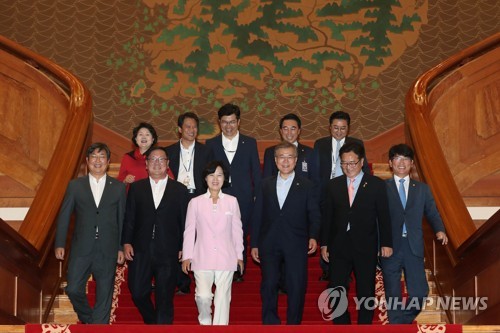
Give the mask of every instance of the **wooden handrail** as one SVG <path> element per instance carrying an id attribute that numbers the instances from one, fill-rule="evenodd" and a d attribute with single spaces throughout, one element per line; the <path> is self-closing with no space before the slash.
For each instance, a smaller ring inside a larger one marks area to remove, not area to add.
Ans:
<path id="1" fill-rule="evenodd" d="M 446 227 L 453 249 L 457 250 L 475 231 L 475 227 L 447 164 L 430 116 L 431 107 L 429 105 L 429 88 L 434 85 L 437 78 L 451 71 L 468 59 L 477 56 L 494 47 L 500 42 L 500 33 L 492 36 L 486 40 L 451 57 L 442 63 L 436 66 L 418 78 L 406 96 L 406 122 L 409 138 L 418 154 L 417 161 L 420 177 L 430 185 Z"/>
<path id="2" fill-rule="evenodd" d="M 53 240 L 55 232 L 55 222 L 68 182 L 77 175 L 84 157 L 84 151 L 90 142 L 92 125 L 92 105 L 90 93 L 83 83 L 68 71 L 45 58 L 0 35 L 0 46 L 5 62 L 4 68 L 15 66 L 15 71 L 28 78 L 35 74 L 38 80 L 33 85 L 39 84 L 46 89 L 62 108 L 63 114 L 54 116 L 65 120 L 63 124 L 59 124 L 56 132 L 61 134 L 58 141 L 49 153 L 50 161 L 46 168 L 40 168 L 37 174 L 42 174 L 43 178 L 36 187 L 36 195 L 26 216 L 17 233 L 4 222 L 0 220 L 0 266 L 19 282 L 14 285 L 23 288 L 22 299 L 16 300 L 15 305 L 19 306 L 22 311 L 13 310 L 11 314 L 0 315 L 0 321 L 39 322 L 47 319 L 55 296 L 59 289 L 61 274 L 60 263 L 55 260 L 53 253 Z M 17 291 L 12 290 L 14 296 L 6 295 L 4 297 L 18 297 Z"/>
<path id="3" fill-rule="evenodd" d="M 415 148 L 418 174 L 431 188 L 450 240 L 450 245 L 444 248 L 435 242 L 432 230 L 425 225 L 426 262 L 432 269 L 439 295 L 449 297 L 489 297 L 490 302 L 486 310 L 446 310 L 450 322 L 478 324 L 491 324 L 498 321 L 498 309 L 500 305 L 497 289 L 488 287 L 496 283 L 500 271 L 500 246 L 498 242 L 500 235 L 500 211 L 491 217 L 484 225 L 476 229 L 449 166 L 433 123 L 446 108 L 439 104 L 439 99 L 449 92 L 447 102 L 451 99 L 459 100 L 459 95 L 468 93 L 467 86 L 458 84 L 463 80 L 467 80 L 470 73 L 476 74 L 474 69 L 480 69 L 479 73 L 485 74 L 475 76 L 473 83 L 479 86 L 478 82 L 485 81 L 484 87 L 493 91 L 498 91 L 499 80 L 494 78 L 498 78 L 498 52 L 500 45 L 500 32 L 485 40 L 451 57 L 428 71 L 418 78 L 406 96 L 406 116 L 405 123 L 407 139 Z M 499 129 L 491 125 L 489 133 L 498 133 Z M 492 67 L 481 67 L 485 63 L 493 63 Z M 499 112 L 491 108 L 487 112 Z M 466 110 L 468 115 L 475 110 Z M 472 104 L 471 108 L 478 108 L 476 104 Z M 458 112 L 463 110 L 451 109 Z M 484 93 L 479 90 L 478 94 Z"/>

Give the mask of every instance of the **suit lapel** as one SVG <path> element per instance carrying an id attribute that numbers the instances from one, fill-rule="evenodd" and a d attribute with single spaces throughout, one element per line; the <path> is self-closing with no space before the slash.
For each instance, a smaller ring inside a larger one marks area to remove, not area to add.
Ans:
<path id="1" fill-rule="evenodd" d="M 410 180 L 408 191 L 408 194 L 406 204 L 406 208 L 409 208 L 414 202 L 413 198 L 415 195 L 417 190 L 417 186 L 416 182 L 411 179 Z"/>
<path id="2" fill-rule="evenodd" d="M 360 196 L 364 196 L 366 189 L 369 185 L 367 179 L 366 180 L 367 176 L 368 175 L 364 174 L 361 180 L 355 195 L 353 202 L 351 206 L 352 207 L 355 205 L 358 200 Z M 348 201 L 349 199 L 349 197 L 347 189 L 348 185 L 347 184 L 347 179 L 345 185 Z"/>
<path id="3" fill-rule="evenodd" d="M 244 148 L 245 142 L 245 140 L 241 134 L 241 132 L 238 139 L 238 141 L 237 148 L 231 164 L 233 164 L 236 160 L 236 163 L 239 159 L 239 156 L 243 154 L 245 154 L 241 151 L 246 148 Z"/>
<path id="4" fill-rule="evenodd" d="M 172 170 L 175 176 L 177 177 L 179 173 L 180 163 L 180 152 L 181 148 L 180 146 L 180 142 L 178 142 L 177 145 L 177 149 L 173 149 L 172 156 L 169 156 L 170 160 L 169 166 Z"/>
<path id="5" fill-rule="evenodd" d="M 98 208 L 95 202 L 91 187 L 90 186 L 90 181 L 88 173 L 86 177 L 81 180 L 83 180 L 83 184 L 82 184 L 86 193 L 87 193 L 88 198 L 93 204 L 96 209 Z"/>
<path id="6" fill-rule="evenodd" d="M 99 207 L 103 205 L 103 202 L 105 206 L 105 199 L 106 201 L 109 196 L 110 198 L 110 192 L 112 191 L 111 186 L 113 186 L 113 180 L 108 176 L 106 176 L 106 182 L 104 185 L 104 189 L 99 203 Z"/>
<path id="7" fill-rule="evenodd" d="M 168 204 L 168 203 L 167 199 L 168 195 L 167 193 L 171 190 L 171 186 L 172 186 L 171 182 L 175 180 L 169 179 L 168 178 L 164 193 L 160 202 L 157 209 L 158 209 L 162 208 Z M 151 197 L 152 195 L 152 189 L 151 191 Z M 152 198 L 153 199 L 153 203 L 154 203 L 154 199 Z"/>
<path id="8" fill-rule="evenodd" d="M 231 164 L 228 159 L 224 149 L 224 147 L 222 143 L 222 134 L 216 137 L 216 139 L 217 141 L 215 147 L 217 147 L 221 153 L 220 155 L 221 155 L 227 166 L 230 166 Z M 235 156 L 236 158 L 236 153 Z M 234 157 L 233 160 L 234 162 Z"/>

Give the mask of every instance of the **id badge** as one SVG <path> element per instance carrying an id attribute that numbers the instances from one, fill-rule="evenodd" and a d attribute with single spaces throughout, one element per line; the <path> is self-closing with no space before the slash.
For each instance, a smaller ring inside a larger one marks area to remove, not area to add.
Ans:
<path id="1" fill-rule="evenodd" d="M 302 171 L 304 172 L 308 172 L 308 165 L 306 161 L 302 161 Z"/>

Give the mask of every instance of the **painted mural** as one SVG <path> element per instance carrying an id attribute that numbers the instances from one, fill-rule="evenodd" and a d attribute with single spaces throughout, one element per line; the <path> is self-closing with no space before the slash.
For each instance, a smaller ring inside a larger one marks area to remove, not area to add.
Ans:
<path id="1" fill-rule="evenodd" d="M 108 63 L 114 70 L 135 72 L 139 77 L 121 82 L 116 88 L 120 91 L 120 102 L 125 108 L 146 107 L 155 117 L 167 112 L 181 113 L 187 111 L 199 112 L 200 104 L 214 111 L 226 102 L 237 103 L 245 114 L 252 110 L 264 117 L 280 112 L 280 102 L 301 107 L 291 110 L 301 114 L 303 110 L 311 110 L 313 114 L 329 115 L 332 111 L 343 109 L 343 99 L 356 99 L 361 90 L 379 89 L 377 76 L 418 39 L 420 27 L 427 19 L 427 1 L 399 0 L 310 1 L 284 0 L 260 1 L 222 1 L 218 0 L 188 1 L 181 0 L 163 1 L 145 0 L 137 4 L 142 14 L 134 23 L 137 32 L 123 46 L 122 51 L 111 55 Z M 202 118 L 201 135 L 210 137 L 219 130 L 212 118 Z M 149 39 L 140 35 L 145 31 L 151 32 Z"/>
<path id="2" fill-rule="evenodd" d="M 201 116 L 201 137 L 213 136 L 218 131 L 216 112 L 219 106 L 227 102 L 237 103 L 242 109 L 241 132 L 261 140 L 278 140 L 278 119 L 288 112 L 295 112 L 302 117 L 302 140 L 313 140 L 328 134 L 328 116 L 340 108 L 350 113 L 352 118 L 351 135 L 368 140 L 404 122 L 404 98 L 411 85 L 419 75 L 454 54 L 500 30 L 500 7 L 497 0 L 301 0 L 55 0 L 0 1 L 0 33 L 65 67 L 83 80 L 92 92 L 94 121 L 128 138 L 134 125 L 142 121 L 152 122 L 163 141 L 176 139 L 176 120 L 179 113 L 192 110 Z"/>

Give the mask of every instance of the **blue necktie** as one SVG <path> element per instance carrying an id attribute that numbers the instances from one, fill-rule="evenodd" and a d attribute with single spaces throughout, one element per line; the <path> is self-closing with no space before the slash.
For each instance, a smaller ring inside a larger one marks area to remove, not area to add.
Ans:
<path id="1" fill-rule="evenodd" d="M 399 189 L 399 194 L 400 198 L 403 208 L 407 207 L 406 206 L 406 195 L 404 185 L 405 179 L 400 179 L 399 182 L 400 182 Z M 405 223 L 403 223 L 403 232 L 402 230 L 403 237 L 406 237 L 407 232 Z"/>

